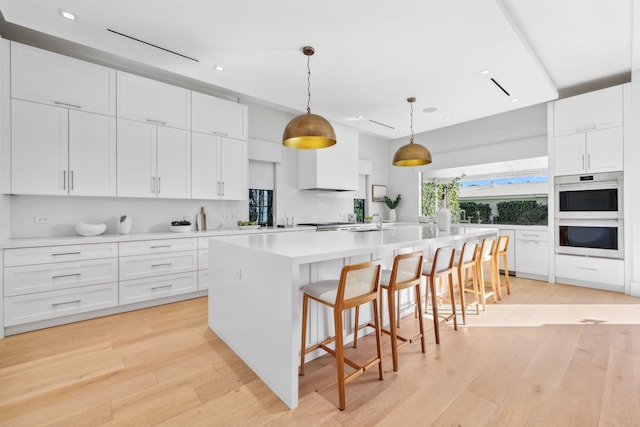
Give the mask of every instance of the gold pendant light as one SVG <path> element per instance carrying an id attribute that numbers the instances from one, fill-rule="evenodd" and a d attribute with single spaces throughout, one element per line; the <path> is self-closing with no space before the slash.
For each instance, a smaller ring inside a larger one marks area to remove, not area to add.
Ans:
<path id="1" fill-rule="evenodd" d="M 320 115 L 312 114 L 309 106 L 310 102 L 310 71 L 309 64 L 310 58 L 314 53 L 314 48 L 310 46 L 306 46 L 302 48 L 303 54 L 307 56 L 308 84 L 308 93 L 307 112 L 292 119 L 285 128 L 283 135 L 283 145 L 291 148 L 300 149 L 316 149 L 329 147 L 336 144 L 336 138 L 334 129 L 328 121 Z"/>
<path id="2" fill-rule="evenodd" d="M 432 158 L 428 149 L 422 145 L 414 143 L 413 122 L 413 104 L 416 100 L 413 96 L 407 99 L 411 106 L 411 134 L 410 143 L 399 148 L 394 155 L 393 160 L 393 166 L 420 166 L 432 163 Z"/>

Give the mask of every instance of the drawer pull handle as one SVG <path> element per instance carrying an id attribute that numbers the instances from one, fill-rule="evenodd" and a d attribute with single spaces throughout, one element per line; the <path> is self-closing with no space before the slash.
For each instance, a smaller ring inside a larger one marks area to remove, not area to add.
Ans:
<path id="1" fill-rule="evenodd" d="M 81 109 L 83 108 L 79 105 L 72 104 L 59 101 L 54 101 L 54 104 L 62 106 L 72 107 L 73 108 Z"/>
<path id="2" fill-rule="evenodd" d="M 148 119 L 145 119 L 147 122 L 157 124 L 165 125 L 168 124 L 164 121 L 157 120 L 146 118 Z"/>
<path id="3" fill-rule="evenodd" d="M 228 133 L 212 131 L 213 134 L 215 135 L 227 137 L 229 136 Z"/>
<path id="4" fill-rule="evenodd" d="M 79 299 L 75 300 L 56 303 L 52 303 L 52 306 L 57 306 L 61 305 L 77 303 L 81 303 L 81 300 Z"/>
<path id="5" fill-rule="evenodd" d="M 594 268 L 582 267 L 578 266 L 575 268 L 579 269 L 591 271 L 598 271 L 598 269 Z"/>
<path id="6" fill-rule="evenodd" d="M 171 245 L 169 244 L 167 245 L 157 245 L 149 247 L 152 249 L 158 248 L 162 248 L 171 247 Z"/>
<path id="7" fill-rule="evenodd" d="M 171 266 L 173 264 L 171 262 L 167 263 L 155 264 L 151 265 L 152 268 L 155 267 L 167 266 Z"/>
<path id="8" fill-rule="evenodd" d="M 164 289 L 168 289 L 172 287 L 172 284 L 167 284 L 169 285 L 158 286 L 152 287 L 151 290 Z"/>
<path id="9" fill-rule="evenodd" d="M 81 273 L 71 273 L 73 274 L 56 275 L 52 276 L 52 279 L 67 277 L 81 276 Z"/>
<path id="10" fill-rule="evenodd" d="M 71 255 L 79 255 L 82 253 L 79 251 L 77 252 L 73 252 L 57 253 L 53 253 L 52 256 L 56 256 Z"/>

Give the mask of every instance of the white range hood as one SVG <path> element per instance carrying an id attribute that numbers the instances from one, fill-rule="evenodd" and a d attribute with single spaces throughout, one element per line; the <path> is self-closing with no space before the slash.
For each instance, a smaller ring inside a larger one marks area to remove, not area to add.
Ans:
<path id="1" fill-rule="evenodd" d="M 298 166 L 299 189 L 308 190 L 341 191 L 357 191 L 359 186 L 358 176 L 359 170 L 359 161 L 358 157 L 359 145 L 359 135 L 356 130 L 339 124 L 332 123 L 336 134 L 337 143 L 331 147 L 315 150 L 300 150 Z"/>

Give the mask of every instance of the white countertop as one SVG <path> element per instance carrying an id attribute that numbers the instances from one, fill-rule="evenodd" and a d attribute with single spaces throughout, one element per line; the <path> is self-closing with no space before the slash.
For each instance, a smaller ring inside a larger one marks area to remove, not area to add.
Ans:
<path id="1" fill-rule="evenodd" d="M 228 236 L 211 238 L 210 247 L 217 242 L 222 242 L 257 251 L 267 252 L 293 259 L 300 264 L 363 254 L 382 249 L 390 250 L 415 246 L 423 246 L 433 243 L 439 243 L 454 242 L 461 239 L 467 239 L 487 235 L 488 229 L 482 228 L 463 226 L 452 227 L 451 232 L 436 232 L 437 227 L 424 224 L 418 225 L 400 225 L 389 227 L 384 227 L 382 231 L 355 232 L 351 231 L 328 231 L 309 233 L 280 233 Z"/>
<path id="2" fill-rule="evenodd" d="M 468 226 L 484 228 L 488 228 L 509 230 L 518 230 L 541 231 L 548 231 L 548 225 L 523 225 L 501 224 L 493 224 L 485 223 L 487 224 L 479 223 L 481 224 L 474 223 L 469 224 L 462 224 L 460 225 Z"/>
<path id="3" fill-rule="evenodd" d="M 315 230 L 315 227 L 301 227 L 281 228 L 266 227 L 257 229 L 247 229 L 241 230 L 237 228 L 221 229 L 202 231 L 176 232 L 135 233 L 126 235 L 114 234 L 110 234 L 86 237 L 77 235 L 73 236 L 47 237 L 25 238 L 19 238 L 0 241 L 0 249 L 5 249 L 46 246 L 88 244 L 97 243 L 114 243 L 130 241 L 185 238 L 239 235 L 250 235 L 268 233 L 281 233 L 299 231 L 310 231 Z"/>

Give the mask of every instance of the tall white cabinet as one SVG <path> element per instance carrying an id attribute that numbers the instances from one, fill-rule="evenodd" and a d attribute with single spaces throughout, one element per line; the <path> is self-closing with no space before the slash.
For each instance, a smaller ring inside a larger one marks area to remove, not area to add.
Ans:
<path id="1" fill-rule="evenodd" d="M 238 140 L 193 132 L 192 137 L 192 170 L 193 178 L 192 197 L 198 199 L 243 200 L 248 199 L 247 178 L 247 142 Z"/>

